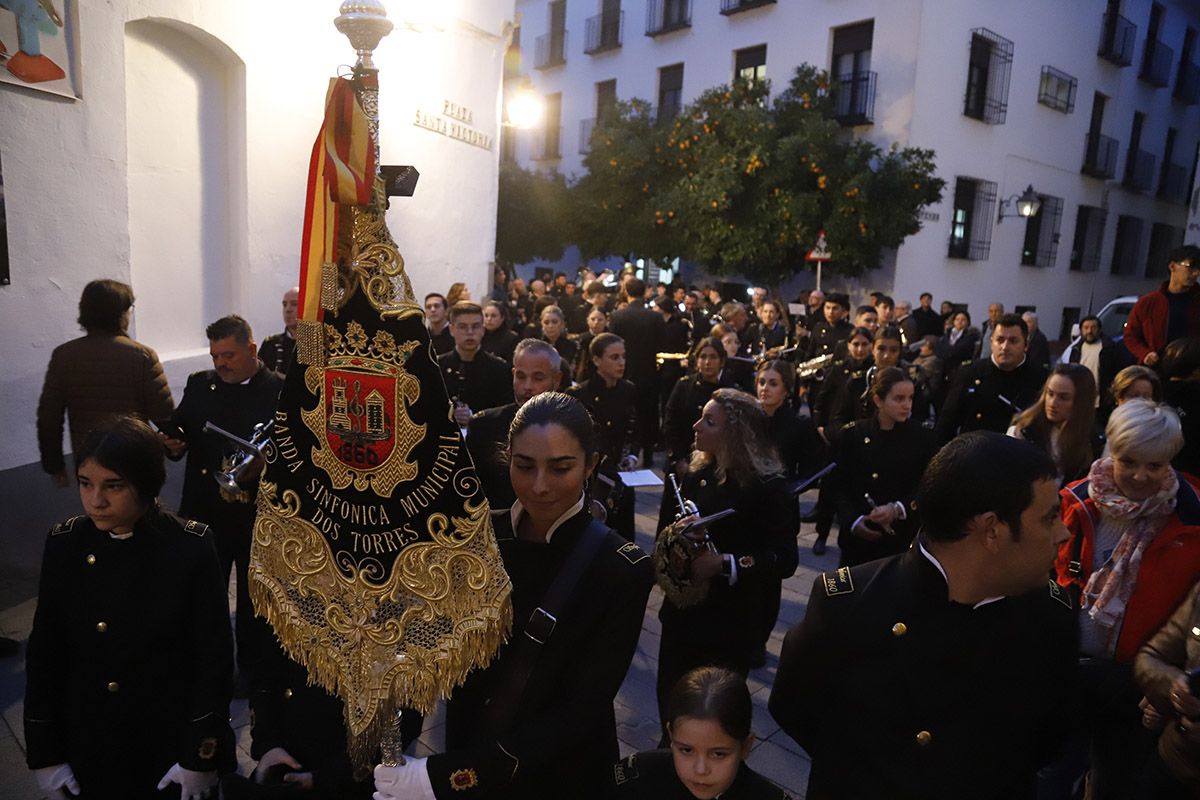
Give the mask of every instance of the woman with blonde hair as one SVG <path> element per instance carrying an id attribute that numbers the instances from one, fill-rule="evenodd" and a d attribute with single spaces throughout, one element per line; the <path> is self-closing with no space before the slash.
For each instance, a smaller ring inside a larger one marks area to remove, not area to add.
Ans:
<path id="1" fill-rule="evenodd" d="M 1083 365 L 1058 363 L 1054 366 L 1046 380 L 1038 401 L 1015 417 L 1007 432 L 1009 436 L 1029 441 L 1051 455 L 1057 465 L 1061 483 L 1075 481 L 1086 474 L 1098 451 L 1097 442 L 1094 436 L 1096 388 L 1095 379 L 1090 369 Z"/>
<path id="2" fill-rule="evenodd" d="M 1137 398 L 1116 408 L 1105 427 L 1111 454 L 1094 462 L 1087 477 L 1062 489 L 1062 518 L 1071 535 L 1060 547 L 1055 566 L 1057 583 L 1079 597 L 1082 713 L 1074 718 L 1084 720 L 1074 750 L 1091 753 L 1091 785 L 1096 798 L 1134 798 L 1136 783 L 1152 751 L 1153 740 L 1141 730 L 1139 704 L 1142 695 L 1133 679 L 1131 666 L 1138 649 L 1160 629 L 1200 577 L 1200 480 L 1171 468 L 1171 461 L 1184 444 L 1180 421 L 1173 409 Z M 1052 797 L 1054 781 L 1070 784 L 1082 769 L 1070 770 L 1070 764 L 1061 764 L 1042 777 Z"/>
<path id="3" fill-rule="evenodd" d="M 681 483 L 681 493 L 704 517 L 730 508 L 734 513 L 700 529 L 684 530 L 698 518 L 689 514 L 661 530 L 659 548 L 666 546 L 674 536 L 687 536 L 696 546 L 683 580 L 689 588 L 686 593 L 677 592 L 679 574 L 659 573 L 666 595 L 659 614 L 662 625 L 657 683 L 660 717 L 665 723 L 667 694 L 684 673 L 703 665 L 723 666 L 744 676 L 749 672 L 751 660 L 760 645 L 761 623 L 773 611 L 767 597 L 777 582 L 792 575 L 798 563 L 796 505 L 785 480 L 783 466 L 767 432 L 767 418 L 758 401 L 744 392 L 724 387 L 714 392 L 694 425 L 694 451 Z"/>
<path id="4" fill-rule="evenodd" d="M 471 300 L 471 293 L 465 283 L 461 282 L 454 282 L 448 291 L 446 296 L 447 308 L 453 307 L 456 302 L 463 301 L 467 301 Z"/>
<path id="5" fill-rule="evenodd" d="M 1157 403 L 1162 401 L 1162 385 L 1158 374 L 1153 370 L 1147 367 L 1139 365 L 1133 365 L 1120 370 L 1114 378 L 1110 388 L 1113 407 L 1118 406 L 1132 399 L 1146 399 Z"/>

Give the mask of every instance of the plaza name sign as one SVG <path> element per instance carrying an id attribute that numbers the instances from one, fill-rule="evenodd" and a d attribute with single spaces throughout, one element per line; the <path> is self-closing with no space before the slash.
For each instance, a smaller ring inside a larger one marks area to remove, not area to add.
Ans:
<path id="1" fill-rule="evenodd" d="M 493 137 L 483 133 L 473 127 L 473 113 L 468 107 L 445 99 L 439 114 L 418 108 L 415 113 L 414 125 L 485 150 L 493 150 Z"/>

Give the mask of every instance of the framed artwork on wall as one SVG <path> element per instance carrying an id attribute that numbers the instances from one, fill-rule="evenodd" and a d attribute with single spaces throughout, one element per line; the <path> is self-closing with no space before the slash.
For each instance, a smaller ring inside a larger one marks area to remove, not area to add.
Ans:
<path id="1" fill-rule="evenodd" d="M 82 98 L 79 68 L 79 23 L 78 0 L 0 0 L 0 84 L 9 84 L 72 98 Z"/>

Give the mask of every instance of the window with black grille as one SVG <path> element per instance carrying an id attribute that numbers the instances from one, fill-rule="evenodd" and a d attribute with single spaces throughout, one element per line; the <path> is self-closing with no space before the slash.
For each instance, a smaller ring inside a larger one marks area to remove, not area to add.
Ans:
<path id="1" fill-rule="evenodd" d="M 1099 266 L 1107 213 L 1103 208 L 1083 205 L 1078 207 L 1069 270 L 1089 272 L 1098 270 Z"/>
<path id="2" fill-rule="evenodd" d="M 973 29 L 970 45 L 966 90 L 963 114 L 989 124 L 1002 124 L 1006 121 L 1007 102 L 1013 55 L 1013 42 L 985 28 Z"/>
<path id="3" fill-rule="evenodd" d="M 1039 90 L 1038 103 L 1063 113 L 1072 113 L 1074 109 L 1078 82 L 1076 78 L 1049 65 L 1044 65 L 1042 69 Z"/>
<path id="4" fill-rule="evenodd" d="M 970 177 L 959 176 L 956 180 L 948 254 L 950 258 L 973 260 L 986 260 L 990 252 L 991 232 L 997 192 L 997 183 Z"/>
<path id="5" fill-rule="evenodd" d="M 1038 195 L 1041 203 L 1038 213 L 1027 219 L 1021 259 L 1021 264 L 1026 266 L 1053 267 L 1056 259 L 1060 231 L 1063 202 L 1061 198 L 1045 195 Z"/>
<path id="6" fill-rule="evenodd" d="M 662 124 L 674 119 L 680 111 L 682 106 L 682 92 L 684 64 L 682 63 L 660 68 L 659 73 L 658 106 L 657 120 Z"/>
<path id="7" fill-rule="evenodd" d="M 836 119 L 839 123 L 849 126 L 873 123 L 876 77 L 876 73 L 871 68 L 874 20 L 834 29 L 831 66 Z"/>
<path id="8" fill-rule="evenodd" d="M 1143 235 L 1144 221 L 1140 218 L 1130 215 L 1119 215 L 1117 219 L 1116 234 L 1112 259 L 1110 269 L 1111 274 L 1129 276 L 1136 275 L 1141 261 L 1140 256 Z"/>

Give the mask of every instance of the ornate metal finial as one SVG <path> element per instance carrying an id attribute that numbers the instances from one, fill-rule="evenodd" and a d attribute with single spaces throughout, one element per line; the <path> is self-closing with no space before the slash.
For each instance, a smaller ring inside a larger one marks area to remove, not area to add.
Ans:
<path id="1" fill-rule="evenodd" d="M 358 54 L 357 68 L 373 70 L 372 54 L 383 37 L 390 33 L 394 26 L 387 18 L 386 10 L 380 0 L 347 0 L 340 5 L 340 14 L 335 20 L 335 27 L 347 37 Z"/>

